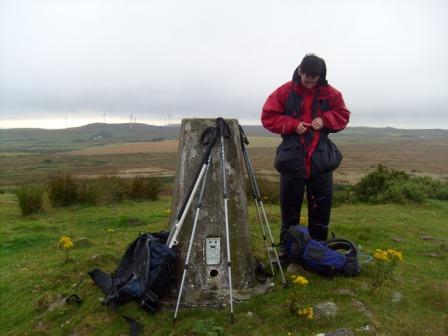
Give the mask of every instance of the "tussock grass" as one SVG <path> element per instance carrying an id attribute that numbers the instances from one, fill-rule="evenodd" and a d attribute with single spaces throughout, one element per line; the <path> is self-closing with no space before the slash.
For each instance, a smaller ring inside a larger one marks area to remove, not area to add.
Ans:
<path id="1" fill-rule="evenodd" d="M 39 212 L 43 210 L 44 198 L 44 190 L 40 187 L 20 187 L 16 192 L 17 197 L 19 206 L 22 214 L 24 216 Z"/>

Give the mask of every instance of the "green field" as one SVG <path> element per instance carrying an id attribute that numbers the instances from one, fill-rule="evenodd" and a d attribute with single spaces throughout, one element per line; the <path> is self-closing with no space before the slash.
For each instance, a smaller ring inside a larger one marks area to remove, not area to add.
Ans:
<path id="1" fill-rule="evenodd" d="M 171 326 L 172 311 L 163 311 L 151 316 L 131 303 L 120 308 L 120 312 L 133 316 L 145 325 L 145 335 L 203 335 L 192 330 L 207 319 L 214 318 L 216 326 L 222 327 L 225 335 L 293 335 L 312 335 L 341 328 L 350 328 L 355 335 L 370 335 L 361 329 L 369 324 L 380 335 L 448 335 L 448 265 L 447 228 L 448 201 L 429 201 L 422 205 L 347 205 L 334 208 L 331 229 L 341 236 L 352 239 L 361 246 L 361 251 L 370 254 L 377 248 L 395 248 L 403 252 L 404 260 L 398 267 L 395 278 L 389 281 L 379 290 L 371 290 L 371 284 L 374 278 L 374 264 L 364 266 L 361 276 L 354 278 L 336 278 L 328 280 L 313 274 L 305 274 L 310 283 L 308 287 L 299 290 L 300 303 L 306 306 L 329 300 L 337 303 L 338 311 L 335 319 L 308 320 L 288 312 L 288 298 L 294 289 L 294 284 L 284 290 L 278 281 L 272 293 L 254 297 L 248 301 L 236 305 L 236 323 L 229 325 L 227 310 L 182 308 L 176 327 Z M 47 307 L 72 293 L 76 284 L 95 266 L 112 272 L 127 245 L 142 231 L 157 231 L 167 227 L 171 199 L 166 197 L 154 202 L 137 202 L 127 201 L 121 204 L 92 207 L 73 206 L 64 208 L 47 208 L 47 212 L 29 217 L 21 217 L 14 194 L 0 194 L 0 335 L 123 335 L 127 333 L 127 325 L 119 315 L 110 311 L 100 304 L 101 293 L 87 277 L 79 287 L 78 294 L 84 299 L 81 304 L 61 304 L 52 310 Z M 87 237 L 90 244 L 70 250 L 70 261 L 66 263 L 64 253 L 57 249 L 58 240 L 63 234 L 74 238 Z M 254 253 L 260 256 L 264 255 L 253 205 L 249 209 L 253 239 Z M 277 236 L 280 210 L 277 205 L 267 205 L 268 215 Z M 340 289 L 351 289 L 352 295 L 338 295 Z M 398 303 L 392 300 L 395 292 L 402 294 Z M 107 233 L 107 229 L 114 229 L 113 234 Z M 359 301 L 366 311 L 361 311 Z"/>

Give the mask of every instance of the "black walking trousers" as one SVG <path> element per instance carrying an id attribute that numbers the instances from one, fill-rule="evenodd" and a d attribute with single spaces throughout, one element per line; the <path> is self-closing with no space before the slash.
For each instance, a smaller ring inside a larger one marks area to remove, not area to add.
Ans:
<path id="1" fill-rule="evenodd" d="M 333 179 L 332 172 L 328 172 L 308 179 L 300 178 L 282 174 L 280 181 L 280 198 L 282 221 L 280 236 L 280 242 L 282 239 L 283 233 L 286 232 L 291 225 L 298 225 L 300 218 L 300 214 L 304 195 L 305 187 L 307 191 L 308 211 L 308 227 L 310 234 L 313 239 L 322 241 L 327 240 L 332 201 L 333 187 Z"/>

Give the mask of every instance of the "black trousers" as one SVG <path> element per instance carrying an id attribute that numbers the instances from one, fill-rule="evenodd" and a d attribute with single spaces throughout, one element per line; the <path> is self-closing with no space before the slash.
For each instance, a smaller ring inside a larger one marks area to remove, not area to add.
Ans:
<path id="1" fill-rule="evenodd" d="M 280 234 L 280 242 L 282 239 L 283 233 L 286 232 L 291 225 L 297 225 L 300 219 L 300 215 L 305 189 L 307 190 L 308 212 L 308 228 L 312 238 L 321 241 L 327 240 L 332 201 L 333 187 L 333 179 L 332 172 L 330 172 L 313 177 L 309 179 L 299 178 L 287 175 L 281 175 L 280 184 L 280 199 L 282 222 Z"/>

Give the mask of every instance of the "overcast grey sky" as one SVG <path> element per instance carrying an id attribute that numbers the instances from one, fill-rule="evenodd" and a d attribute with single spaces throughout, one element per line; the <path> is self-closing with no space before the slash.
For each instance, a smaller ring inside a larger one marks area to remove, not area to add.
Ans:
<path id="1" fill-rule="evenodd" d="M 102 122 L 105 113 L 107 122 L 126 122 L 131 112 L 141 123 L 164 124 L 168 117 L 177 122 L 186 117 L 237 117 L 244 123 L 258 124 L 261 108 L 267 96 L 276 88 L 290 79 L 295 68 L 306 53 L 313 52 L 326 59 L 328 69 L 327 80 L 341 91 L 352 114 L 350 126 L 390 126 L 400 128 L 448 128 L 448 45 L 448 2 L 440 0 L 412 1 L 324 1 L 192 1 L 127 1 L 105 0 L 52 1 L 0 0 L 0 128 L 19 127 L 35 127 L 56 128 L 92 122 Z"/>

